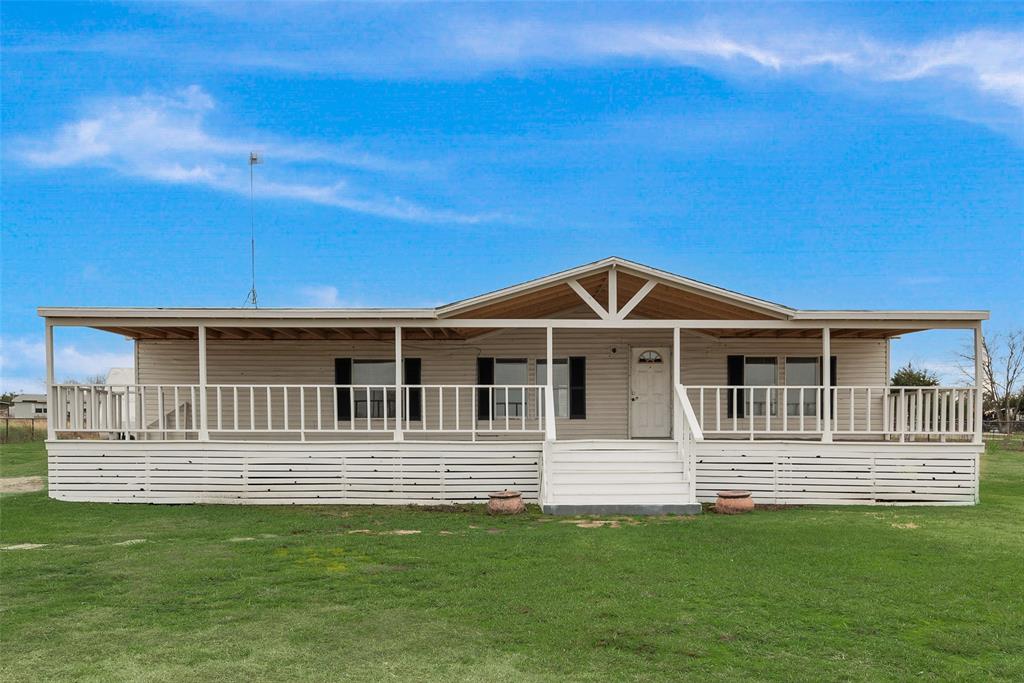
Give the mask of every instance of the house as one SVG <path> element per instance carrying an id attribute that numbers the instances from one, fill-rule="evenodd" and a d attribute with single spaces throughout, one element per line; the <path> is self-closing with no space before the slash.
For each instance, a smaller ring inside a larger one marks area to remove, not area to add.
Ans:
<path id="1" fill-rule="evenodd" d="M 50 415 L 48 447 L 50 496 L 61 500 L 143 502 L 436 504 L 485 500 L 488 491 L 517 488 L 549 512 L 690 512 L 726 488 L 748 488 L 761 503 L 972 504 L 977 501 L 982 409 L 979 387 L 890 388 L 890 339 L 925 329 L 972 329 L 977 349 L 985 311 L 798 310 L 614 257 L 436 308 L 310 309 L 171 308 L 44 308 L 50 397 L 58 406 L 67 400 L 75 408 Z M 51 365 L 54 328 L 85 326 L 136 339 L 135 377 L 121 387 L 55 384 Z"/>
<path id="2" fill-rule="evenodd" d="M 21 394 L 13 397 L 9 411 L 9 416 L 15 418 L 42 418 L 47 416 L 47 394 Z"/>

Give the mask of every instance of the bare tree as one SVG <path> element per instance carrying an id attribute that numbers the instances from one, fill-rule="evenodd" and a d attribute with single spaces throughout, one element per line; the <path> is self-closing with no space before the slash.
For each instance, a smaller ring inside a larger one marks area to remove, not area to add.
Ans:
<path id="1" fill-rule="evenodd" d="M 1018 418 L 1020 385 L 1024 378 L 1024 329 L 1016 329 L 1008 332 L 982 336 L 982 346 L 981 380 L 985 412 L 993 415 L 1002 433 L 1009 433 L 1013 430 L 1014 424 Z M 972 350 L 957 353 L 957 364 L 964 377 L 974 378 L 974 354 Z"/>

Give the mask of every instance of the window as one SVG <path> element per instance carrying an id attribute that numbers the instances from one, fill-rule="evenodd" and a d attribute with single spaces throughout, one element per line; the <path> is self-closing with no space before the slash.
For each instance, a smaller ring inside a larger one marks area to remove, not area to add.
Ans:
<path id="1" fill-rule="evenodd" d="M 553 381 L 553 395 L 556 417 L 567 417 L 569 413 L 569 358 L 553 359 L 554 368 Z M 537 360 L 537 385 L 547 385 L 547 360 Z M 543 405 L 541 409 L 543 415 Z"/>
<path id="2" fill-rule="evenodd" d="M 48 410 L 44 407 L 36 407 L 35 409 L 35 413 L 38 414 L 45 414 Z"/>
<path id="3" fill-rule="evenodd" d="M 392 420 L 395 415 L 395 394 L 393 389 L 387 390 L 382 387 L 394 386 L 395 374 L 395 365 L 394 361 L 369 360 L 353 360 L 352 365 L 352 384 L 361 387 L 354 390 L 355 418 L 366 418 L 368 414 L 372 418 L 383 418 L 385 409 L 385 391 L 387 396 L 387 417 Z M 380 387 L 366 390 L 365 385 Z"/>
<path id="4" fill-rule="evenodd" d="M 810 387 L 818 385 L 820 375 L 818 358 L 812 357 L 795 357 L 786 359 L 786 385 L 793 387 Z M 803 406 L 803 416 L 815 416 L 817 412 L 817 403 L 818 391 L 806 389 L 802 391 L 791 390 L 787 391 L 787 416 L 800 416 L 801 395 Z"/>
<path id="5" fill-rule="evenodd" d="M 774 386 L 778 384 L 777 363 L 774 357 L 744 357 L 744 384 L 757 387 Z M 753 395 L 752 400 L 754 416 L 764 416 L 769 403 L 772 416 L 777 415 L 777 398 L 775 393 L 763 388 L 751 390 Z M 746 401 L 750 402 L 750 398 L 745 397 Z"/>
<path id="6" fill-rule="evenodd" d="M 638 361 L 640 363 L 662 363 L 662 357 L 658 352 L 654 351 L 645 351 L 640 354 Z"/>
<path id="7" fill-rule="evenodd" d="M 520 417 L 524 415 L 525 407 L 523 389 L 508 389 L 495 387 L 492 391 L 492 410 L 495 418 L 514 417 Z M 526 385 L 528 381 L 528 364 L 526 359 L 499 359 L 494 360 L 494 380 L 493 384 L 501 386 L 510 385 Z"/>
<path id="8" fill-rule="evenodd" d="M 386 415 L 391 420 L 395 415 L 395 390 L 386 388 L 395 386 L 394 361 L 344 358 L 335 358 L 335 384 L 339 386 L 336 397 L 338 420 L 347 421 L 356 418 L 382 418 Z M 422 364 L 420 358 L 408 357 L 403 359 L 403 383 L 406 388 L 403 395 L 403 418 L 414 422 L 422 419 L 422 399 L 421 376 Z"/>

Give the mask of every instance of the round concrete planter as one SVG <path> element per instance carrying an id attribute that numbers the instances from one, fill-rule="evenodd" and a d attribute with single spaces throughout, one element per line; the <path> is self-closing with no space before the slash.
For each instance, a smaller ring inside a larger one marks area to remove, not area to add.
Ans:
<path id="1" fill-rule="evenodd" d="M 521 493 L 517 491 L 505 490 L 498 492 L 490 493 L 487 508 L 488 513 L 494 515 L 517 514 L 525 511 L 525 506 L 523 502 Z"/>
<path id="2" fill-rule="evenodd" d="M 754 502 L 749 491 L 735 490 L 723 491 L 718 493 L 715 505 L 715 512 L 722 514 L 740 514 L 752 511 L 754 508 Z"/>

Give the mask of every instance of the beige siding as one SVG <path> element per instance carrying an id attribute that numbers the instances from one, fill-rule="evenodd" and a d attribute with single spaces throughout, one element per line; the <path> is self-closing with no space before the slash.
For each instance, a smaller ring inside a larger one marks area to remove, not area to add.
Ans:
<path id="1" fill-rule="evenodd" d="M 558 438 L 625 438 L 628 434 L 628 391 L 630 346 L 672 347 L 671 331 L 641 331 L 555 330 L 554 342 L 555 356 L 581 355 L 587 357 L 587 420 L 558 419 Z M 208 380 L 210 384 L 333 384 L 335 358 L 393 359 L 394 348 L 391 342 L 291 341 L 238 341 L 212 340 L 208 342 Z M 508 330 L 476 341 L 408 341 L 403 344 L 404 356 L 422 358 L 422 380 L 424 384 L 472 384 L 476 383 L 476 357 L 529 358 L 529 383 L 536 382 L 536 360 L 545 358 L 545 330 Z M 779 357 L 780 382 L 785 382 L 785 356 L 819 356 L 821 341 L 759 339 L 719 341 L 684 332 L 682 336 L 682 383 L 689 385 L 725 385 L 727 354 L 767 355 Z M 198 352 L 195 342 L 182 340 L 138 341 L 138 381 L 143 384 L 190 384 L 198 382 Z M 832 353 L 838 357 L 838 383 L 842 385 L 884 385 L 886 378 L 886 343 L 878 340 L 834 340 Z M 424 403 L 428 419 L 437 419 L 437 398 L 429 393 Z M 472 420 L 471 399 L 464 396 L 459 418 Z M 257 397 L 257 425 L 266 421 L 263 400 Z M 240 414 L 248 417 L 248 398 L 240 396 Z M 454 414 L 453 398 L 446 398 L 445 410 L 450 419 Z M 333 419 L 328 404 L 320 417 L 325 422 Z M 306 406 L 312 413 L 313 399 L 307 395 Z M 281 420 L 281 410 L 275 406 L 275 422 Z M 535 406 L 530 405 L 530 417 L 536 416 Z M 840 415 L 845 400 L 840 392 Z"/>

